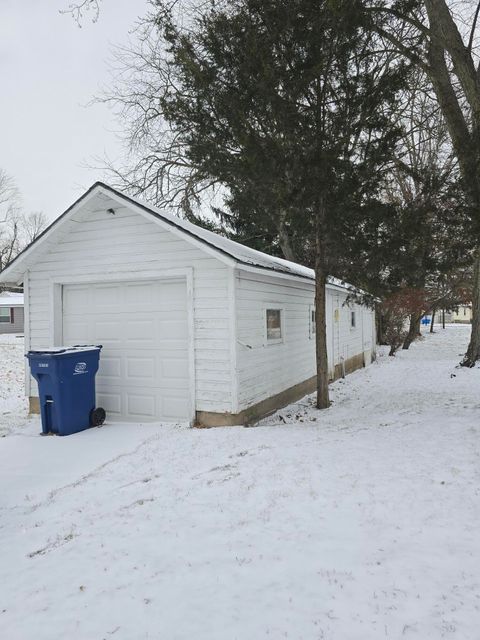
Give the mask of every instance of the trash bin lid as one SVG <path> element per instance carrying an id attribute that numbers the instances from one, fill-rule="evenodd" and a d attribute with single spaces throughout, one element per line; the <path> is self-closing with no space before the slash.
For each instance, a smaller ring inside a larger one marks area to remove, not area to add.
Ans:
<path id="1" fill-rule="evenodd" d="M 33 354 L 40 355 L 55 355 L 78 352 L 87 351 L 100 350 L 102 347 L 102 345 L 76 345 L 72 346 L 65 346 L 55 347 L 38 350 L 30 350 L 27 355 Z"/>

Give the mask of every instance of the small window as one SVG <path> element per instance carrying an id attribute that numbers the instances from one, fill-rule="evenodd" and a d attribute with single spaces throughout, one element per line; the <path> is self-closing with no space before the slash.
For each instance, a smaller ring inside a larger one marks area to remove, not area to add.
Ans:
<path id="1" fill-rule="evenodd" d="M 467 314 L 467 310 L 465 306 L 464 308 L 464 316 L 468 315 Z"/>
<path id="2" fill-rule="evenodd" d="M 356 327 L 356 311 L 351 311 L 351 327 L 352 329 Z"/>
<path id="3" fill-rule="evenodd" d="M 282 327 L 282 314 L 281 309 L 266 309 L 266 320 L 267 342 L 277 342 L 281 341 L 283 336 Z"/>
<path id="4" fill-rule="evenodd" d="M 316 312 L 315 307 L 314 305 L 310 305 L 309 310 L 309 335 L 310 339 L 314 339 L 316 334 Z"/>
<path id="5" fill-rule="evenodd" d="M 2 307 L 1 309 L 0 307 L 0 323 L 10 323 L 11 321 L 11 313 L 9 308 Z"/>

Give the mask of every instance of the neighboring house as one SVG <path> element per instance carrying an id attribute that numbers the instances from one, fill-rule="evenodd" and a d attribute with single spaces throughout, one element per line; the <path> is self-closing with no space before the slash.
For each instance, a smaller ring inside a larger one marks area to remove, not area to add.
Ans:
<path id="1" fill-rule="evenodd" d="M 472 305 L 460 305 L 450 313 L 450 322 L 457 323 L 461 323 L 470 324 L 472 320 Z"/>
<path id="2" fill-rule="evenodd" d="M 66 344 L 91 343 L 103 345 L 100 370 L 97 376 L 97 404 L 105 408 L 110 418 L 134 421 L 159 420 L 169 421 L 188 420 L 204 425 L 240 424 L 260 417 L 315 389 L 315 355 L 314 272 L 306 267 L 255 251 L 125 195 L 102 183 L 96 183 L 0 274 L 0 282 L 24 283 L 26 302 L 26 350 Z M 375 356 L 375 326 L 373 310 L 357 304 L 345 305 L 349 289 L 341 282 L 332 278 L 327 287 L 328 360 L 331 378 L 369 364 Z M 37 385 L 27 374 L 26 389 L 32 411 L 38 409 Z"/>
<path id="3" fill-rule="evenodd" d="M 460 305 L 452 310 L 445 311 L 445 323 L 449 324 L 454 323 L 470 324 L 472 320 L 472 306 L 467 304 L 463 305 Z M 440 324 L 443 320 L 443 310 L 437 310 L 435 320 L 435 324 Z"/>
<path id="4" fill-rule="evenodd" d="M 24 297 L 23 293 L 20 293 L 8 291 L 0 292 L 0 334 L 24 334 Z"/>

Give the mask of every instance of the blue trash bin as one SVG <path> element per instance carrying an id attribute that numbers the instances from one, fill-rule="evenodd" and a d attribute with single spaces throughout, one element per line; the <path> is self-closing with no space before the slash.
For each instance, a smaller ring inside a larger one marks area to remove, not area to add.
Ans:
<path id="1" fill-rule="evenodd" d="M 101 346 L 86 345 L 86 346 L 63 347 L 38 351 L 32 350 L 25 355 L 28 359 L 32 375 L 38 383 L 42 428 L 42 434 L 54 433 L 60 435 L 67 435 L 78 432 L 93 426 L 100 426 L 105 421 L 105 410 L 95 407 L 95 375 L 98 369 Z"/>

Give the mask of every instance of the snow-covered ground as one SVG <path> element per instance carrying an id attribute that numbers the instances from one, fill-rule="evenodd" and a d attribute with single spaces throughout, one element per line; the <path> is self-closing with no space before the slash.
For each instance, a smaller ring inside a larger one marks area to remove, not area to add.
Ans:
<path id="1" fill-rule="evenodd" d="M 39 438 L 39 420 L 25 421 L 25 404 L 19 399 L 22 376 L 14 368 L 22 362 L 21 344 L 0 359 L 0 415 L 7 424 L 0 442 L 0 637 L 6 640 L 151 640 L 316 639 L 342 640 L 480 638 L 480 371 L 455 368 L 468 340 L 469 326 L 452 326 L 420 341 L 394 359 L 382 356 L 377 363 L 333 385 L 334 404 L 328 411 L 316 412 L 309 397 L 263 421 L 261 427 L 196 430 L 181 426 L 112 424 L 65 438 Z"/>
<path id="2" fill-rule="evenodd" d="M 28 408 L 28 404 L 24 392 L 24 341 L 23 336 L 4 334 L 0 336 L 0 438 L 16 426 L 24 423 Z"/>

